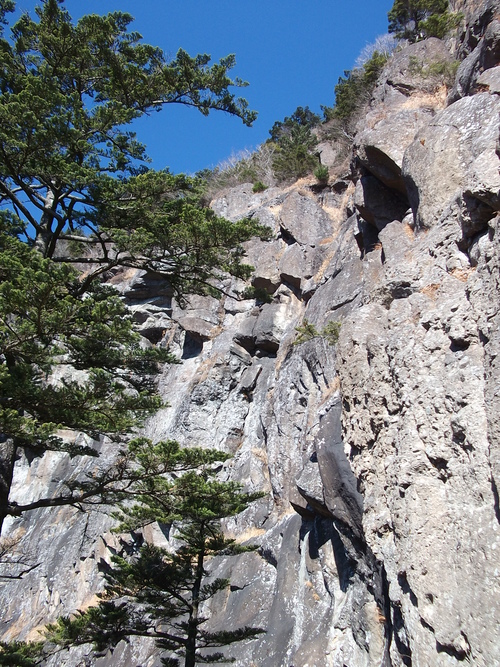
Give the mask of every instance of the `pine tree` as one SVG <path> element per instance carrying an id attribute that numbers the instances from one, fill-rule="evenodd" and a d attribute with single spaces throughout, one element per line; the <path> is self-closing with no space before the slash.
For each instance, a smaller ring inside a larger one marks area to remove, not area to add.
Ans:
<path id="1" fill-rule="evenodd" d="M 193 106 L 206 115 L 212 110 L 224 110 L 250 125 L 256 115 L 228 89 L 245 84 L 227 76 L 235 61 L 232 55 L 211 66 L 207 55 L 191 57 L 182 50 L 169 63 L 159 48 L 142 43 L 139 33 L 129 31 L 131 16 L 117 11 L 105 16 L 87 15 L 74 24 L 61 0 L 43 0 L 36 10 L 37 21 L 24 13 L 6 38 L 3 27 L 16 4 L 10 0 L 0 0 L 0 207 L 0 310 L 0 529 L 6 515 L 18 515 L 31 508 L 89 501 L 93 493 L 88 483 L 82 492 L 72 488 L 22 507 L 9 500 L 14 462 L 23 449 L 39 455 L 48 450 L 68 451 L 71 455 L 96 454 L 92 447 L 61 439 L 61 428 L 84 433 L 89 440 L 107 436 L 121 441 L 160 405 L 154 378 L 162 363 L 173 360 L 164 348 L 143 349 L 123 301 L 99 281 L 110 268 L 121 265 L 151 270 L 164 276 L 180 299 L 187 293 L 213 290 L 213 279 L 225 272 L 247 277 L 251 268 L 243 263 L 241 242 L 264 229 L 254 222 L 229 223 L 202 206 L 198 180 L 145 167 L 145 149 L 127 127 L 134 119 L 173 102 Z M 89 267 L 85 274 L 77 274 L 72 265 Z M 94 489 L 99 499 L 105 489 Z M 110 479 L 102 472 L 106 488 Z"/>
<path id="2" fill-rule="evenodd" d="M 304 176 L 312 172 L 319 163 L 318 156 L 315 152 L 318 141 L 312 130 L 320 121 L 320 116 L 311 112 L 308 107 L 298 107 L 293 114 L 282 121 L 276 121 L 269 132 L 271 136 L 270 143 L 275 149 L 273 160 L 273 172 L 278 181 L 293 180 Z"/>
<path id="3" fill-rule="evenodd" d="M 30 643 L 22 642 L 0 642 L 0 665 L 3 667 L 36 667 L 41 664 L 43 653 L 43 642 L 34 642 Z"/>
<path id="4" fill-rule="evenodd" d="M 67 647 L 91 642 L 97 652 L 112 648 L 120 641 L 136 636 L 154 638 L 162 653 L 161 662 L 166 667 L 178 667 L 180 657 L 184 658 L 184 667 L 194 667 L 198 662 L 209 663 L 232 661 L 220 651 L 211 650 L 256 637 L 263 629 L 246 627 L 212 632 L 203 627 L 208 619 L 203 613 L 203 604 L 228 587 L 230 580 L 210 577 L 210 563 L 215 556 L 237 554 L 251 549 L 225 537 L 221 527 L 221 519 L 237 514 L 262 495 L 258 493 L 243 493 L 237 483 L 216 481 L 213 470 L 206 467 L 201 471 L 187 472 L 174 480 L 163 477 L 142 478 L 137 484 L 140 502 L 131 506 L 121 505 L 119 529 L 135 531 L 154 521 L 170 526 L 180 546 L 174 553 L 145 542 L 134 556 L 113 556 L 114 566 L 106 574 L 106 587 L 99 604 L 71 618 L 62 618 L 48 628 L 48 640 Z"/>
<path id="5" fill-rule="evenodd" d="M 116 265 L 148 268 L 168 276 L 175 290 L 203 291 L 209 279 L 225 269 L 247 276 L 249 268 L 241 263 L 241 243 L 262 228 L 247 221 L 231 225 L 200 205 L 199 182 L 194 178 L 148 169 L 145 148 L 128 127 L 134 119 L 173 103 L 195 107 L 205 116 L 212 110 L 223 110 L 242 119 L 249 126 L 256 117 L 245 101 L 229 91 L 232 86 L 245 86 L 245 81 L 229 79 L 228 72 L 236 62 L 232 55 L 211 66 L 209 55 L 190 56 L 181 49 L 174 60 L 168 62 L 161 50 L 141 42 L 139 33 L 129 31 L 132 16 L 118 11 L 105 16 L 85 15 L 74 25 L 61 0 L 44 0 L 36 10 L 38 22 L 24 14 L 12 28 L 10 39 L 0 38 L 0 202 L 20 223 L 25 238 L 34 243 L 43 256 L 59 261 L 89 264 L 92 277 Z M 84 252 L 76 258 L 58 250 L 63 239 L 92 249 L 91 258 Z M 6 24 L 6 15 L 15 4 L 5 0 L 0 6 L 0 21 Z"/>
<path id="6" fill-rule="evenodd" d="M 449 0 L 396 0 L 388 14 L 389 24 L 388 33 L 394 33 L 396 37 L 414 42 L 427 37 L 436 37 L 441 38 L 460 21 L 460 16 L 449 12 Z"/>
<path id="7" fill-rule="evenodd" d="M 14 462 L 21 449 L 29 449 L 33 455 L 41 455 L 48 450 L 66 451 L 71 455 L 98 455 L 95 450 L 76 436 L 79 431 L 94 439 L 106 435 L 117 438 L 123 437 L 161 405 L 153 380 L 160 364 L 173 359 L 165 348 L 142 349 L 130 316 L 122 300 L 110 288 L 94 282 L 83 297 L 80 293 L 80 282 L 76 273 L 70 266 L 53 262 L 4 231 L 0 238 L 0 527 L 6 515 L 18 515 L 26 509 L 9 500 Z M 71 500 L 65 492 L 60 498 L 40 499 L 30 505 L 29 509 Z M 69 440 L 59 436 L 60 429 L 73 429 L 75 437 Z"/>

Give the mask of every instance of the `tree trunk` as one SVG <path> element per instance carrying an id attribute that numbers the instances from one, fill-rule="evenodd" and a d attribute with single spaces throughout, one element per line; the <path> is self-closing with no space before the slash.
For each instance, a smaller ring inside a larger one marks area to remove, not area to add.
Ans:
<path id="1" fill-rule="evenodd" d="M 47 257 L 51 243 L 52 237 L 52 227 L 54 219 L 54 215 L 51 211 L 56 209 L 57 205 L 54 191 L 52 189 L 48 189 L 44 202 L 45 208 L 40 221 L 40 225 L 41 229 L 37 231 L 35 242 L 35 248 L 43 257 Z"/>
<path id="2" fill-rule="evenodd" d="M 0 535 L 2 530 L 4 520 L 8 513 L 9 498 L 12 482 L 14 467 L 16 452 L 17 448 L 12 438 L 7 438 L 0 434 Z"/>
<path id="3" fill-rule="evenodd" d="M 185 667 L 195 667 L 196 663 L 196 650 L 198 630 L 198 622 L 201 586 L 203 577 L 204 570 L 203 566 L 204 562 L 204 553 L 198 553 L 195 572 L 195 578 L 192 590 L 192 605 L 191 612 L 189 617 L 186 644 L 186 648 Z"/>

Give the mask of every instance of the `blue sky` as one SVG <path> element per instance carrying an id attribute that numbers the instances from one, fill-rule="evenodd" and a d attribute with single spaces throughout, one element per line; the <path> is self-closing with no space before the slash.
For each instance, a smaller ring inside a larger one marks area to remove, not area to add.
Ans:
<path id="1" fill-rule="evenodd" d="M 146 145 L 155 168 L 169 167 L 175 172 L 193 173 L 205 167 L 214 166 L 232 154 L 247 148 L 254 148 L 267 139 L 269 130 L 275 121 L 293 113 L 297 106 L 308 106 L 319 114 L 321 105 L 332 105 L 334 87 L 344 70 L 352 67 L 361 49 L 387 30 L 387 14 L 394 0 L 286 0 L 154 0 L 66 0 L 65 5 L 73 19 L 90 12 L 102 14 L 116 10 L 131 13 L 135 19 L 132 28 L 140 32 L 146 42 L 160 46 L 167 55 L 174 56 L 179 47 L 193 55 L 207 52 L 214 60 L 235 52 L 237 64 L 232 74 L 248 81 L 250 85 L 239 92 L 260 115 L 252 128 L 245 127 L 240 120 L 221 113 L 213 113 L 207 118 L 191 108 L 171 106 L 140 121 L 137 127 L 138 138 Z M 32 13 L 36 0 L 18 0 L 17 8 Z"/>

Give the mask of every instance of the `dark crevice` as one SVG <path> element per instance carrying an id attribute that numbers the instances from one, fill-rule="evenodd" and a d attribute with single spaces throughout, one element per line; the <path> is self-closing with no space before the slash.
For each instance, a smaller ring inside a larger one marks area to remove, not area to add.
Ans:
<path id="1" fill-rule="evenodd" d="M 360 252 L 362 258 L 364 254 L 364 247 L 363 236 L 361 233 L 358 233 L 354 234 L 355 239 L 358 246 Z"/>
<path id="2" fill-rule="evenodd" d="M 348 551 L 336 528 L 332 522 L 332 528 L 333 528 L 331 540 L 337 572 L 339 577 L 339 585 L 344 594 L 348 589 L 353 580 L 357 570 L 357 563 L 355 559 Z"/>
<path id="3" fill-rule="evenodd" d="M 460 649 L 455 648 L 454 646 L 442 644 L 436 640 L 436 649 L 438 653 L 445 653 L 450 656 L 454 658 L 458 661 L 463 661 L 468 659 L 468 653 L 466 650 Z"/>
<path id="4" fill-rule="evenodd" d="M 488 344 L 490 339 L 489 338 L 484 332 L 480 331 L 479 332 L 479 339 L 483 346 L 487 345 Z"/>
<path id="5" fill-rule="evenodd" d="M 412 667 L 412 653 L 406 633 L 406 630 L 401 609 L 398 605 L 393 605 L 392 609 L 393 611 L 393 636 L 398 652 L 405 667 Z"/>
<path id="6" fill-rule="evenodd" d="M 358 222 L 358 226 L 359 232 L 355 236 L 356 241 L 361 253 L 361 260 L 370 252 L 371 252 L 380 246 L 380 242 L 377 228 L 372 224 L 361 217 Z"/>
<path id="7" fill-rule="evenodd" d="M 492 477 L 491 481 L 491 485 L 494 498 L 494 509 L 495 513 L 498 523 L 500 523 L 500 501 L 499 494 L 495 479 Z"/>
<path id="8" fill-rule="evenodd" d="M 297 241 L 289 231 L 284 228 L 285 227 L 280 226 L 280 231 L 279 235 L 284 242 L 288 245 L 292 245 L 296 243 L 297 243 Z"/>
<path id="9" fill-rule="evenodd" d="M 466 351 L 470 346 L 470 342 L 465 340 L 456 339 L 451 341 L 449 350 L 452 352 Z"/>
<path id="10" fill-rule="evenodd" d="M 477 234 L 482 232 L 488 228 L 488 223 L 497 213 L 490 204 L 481 200 L 474 194 L 469 191 L 464 193 L 462 197 L 466 214 L 462 219 L 462 230 L 464 239 L 470 239 Z"/>
<path id="11" fill-rule="evenodd" d="M 255 357 L 260 358 L 265 358 L 276 359 L 277 355 L 277 348 L 273 347 L 271 350 L 271 346 L 267 347 L 264 347 L 264 344 L 259 344 L 256 347 Z"/>
<path id="12" fill-rule="evenodd" d="M 273 553 L 269 549 L 263 548 L 259 548 L 258 551 L 259 555 L 268 563 L 275 568 L 277 568 L 277 564 L 278 564 L 277 560 Z"/>
<path id="13" fill-rule="evenodd" d="M 359 295 L 359 293 L 356 293 L 353 297 L 342 302 L 330 308 L 328 312 L 332 313 L 346 305 L 347 305 L 353 302 Z"/>
<path id="14" fill-rule="evenodd" d="M 298 300 L 302 300 L 302 292 L 300 288 L 301 278 L 297 276 L 293 276 L 290 274 L 281 273 L 280 275 L 281 285 L 288 288 L 297 298 Z"/>
<path id="15" fill-rule="evenodd" d="M 452 431 L 452 441 L 466 451 L 472 451 L 473 449 L 472 445 L 468 442 L 466 438 L 466 434 L 463 429 L 460 425 L 453 421 L 452 421 L 451 425 Z"/>
<path id="16" fill-rule="evenodd" d="M 435 457 L 428 454 L 427 453 L 427 457 L 429 461 L 434 467 L 438 472 L 438 478 L 445 482 L 448 480 L 451 475 L 448 469 L 448 461 L 441 457 Z"/>
<path id="17" fill-rule="evenodd" d="M 379 567 L 381 586 L 381 594 L 382 598 L 379 603 L 379 607 L 384 624 L 385 649 L 384 650 L 384 664 L 389 666 L 392 665 L 392 661 L 390 657 L 390 649 L 393 637 L 395 638 L 397 644 L 396 634 L 391 615 L 391 604 L 389 592 L 389 585 L 385 568 L 383 562 L 378 562 Z"/>
<path id="18" fill-rule="evenodd" d="M 182 354 L 182 359 L 190 359 L 198 356 L 202 352 L 203 346 L 203 342 L 199 339 L 192 336 L 186 331 Z"/>
<path id="19" fill-rule="evenodd" d="M 416 291 L 416 287 L 409 281 L 402 280 L 389 286 L 390 293 L 393 299 L 402 299 L 407 298 L 412 295 Z"/>
<path id="20" fill-rule="evenodd" d="M 430 631 L 431 631 L 434 635 L 435 631 L 432 625 L 431 625 L 421 617 L 420 618 L 420 622 L 422 626 Z"/>
<path id="21" fill-rule="evenodd" d="M 403 593 L 409 596 L 411 603 L 418 609 L 418 600 L 415 594 L 411 588 L 407 579 L 406 573 L 403 572 L 398 574 L 398 582 Z"/>
<path id="22" fill-rule="evenodd" d="M 165 333 L 164 325 L 160 327 L 153 327 L 140 331 L 141 335 L 154 345 L 157 345 L 162 340 Z"/>
<path id="23" fill-rule="evenodd" d="M 251 585 L 252 584 L 248 583 L 242 586 L 238 586 L 233 584 L 230 585 L 230 592 L 234 592 L 243 590 Z"/>

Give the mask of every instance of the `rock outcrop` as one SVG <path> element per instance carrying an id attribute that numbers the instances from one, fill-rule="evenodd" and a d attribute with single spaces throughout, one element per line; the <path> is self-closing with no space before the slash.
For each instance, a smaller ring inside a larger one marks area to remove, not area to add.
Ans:
<path id="1" fill-rule="evenodd" d="M 320 192 L 306 179 L 285 189 L 273 188 L 255 195 L 248 184 L 227 191 L 212 203 L 215 210 L 230 219 L 254 215 L 274 230 L 273 240 L 248 242 L 248 260 L 255 265 L 254 286 L 267 290 L 271 303 L 240 299 L 244 284 L 227 280 L 224 298 L 195 297 L 181 310 L 158 278 L 134 272 L 113 277 L 134 312 L 139 326 L 151 343 L 167 342 L 183 363 L 165 369 L 160 388 L 169 405 L 148 422 L 145 434 L 154 439 L 175 438 L 184 445 L 216 446 L 234 455 L 221 473 L 267 495 L 224 526 L 238 541 L 258 544 L 258 550 L 232 559 L 220 558 L 210 566 L 215 575 L 231 577 L 231 591 L 213 598 L 208 609 L 213 627 L 257 624 L 268 631 L 256 640 L 231 648 L 238 667 L 453 667 L 461 663 L 485 667 L 500 666 L 500 508 L 500 227 L 498 117 L 500 109 L 497 40 L 498 3 L 455 3 L 468 19 L 457 53 L 463 59 L 454 82 L 428 82 L 425 62 L 451 63 L 455 57 L 443 42 L 433 39 L 403 48 L 386 66 L 355 140 L 352 172 Z M 9 522 L 10 532 L 36 567 L 0 590 L 3 638 L 32 638 L 45 623 L 94 601 L 111 554 L 128 546 L 110 531 L 112 520 L 98 510 L 85 514 L 66 508 L 36 512 Z M 49 666 L 156 667 L 160 662 L 152 645 L 134 641 L 95 659 L 86 646 L 48 660 Z M 15 489 L 19 499 L 33 496 L 83 469 L 59 454 L 18 462 Z M 306 317 L 319 331 L 330 321 L 341 321 L 339 342 L 333 347 L 321 336 L 295 346 L 296 328 Z M 103 459 L 111 461 L 114 453 L 101 442 Z M 158 528 L 154 539 L 164 542 L 168 538 Z"/>

